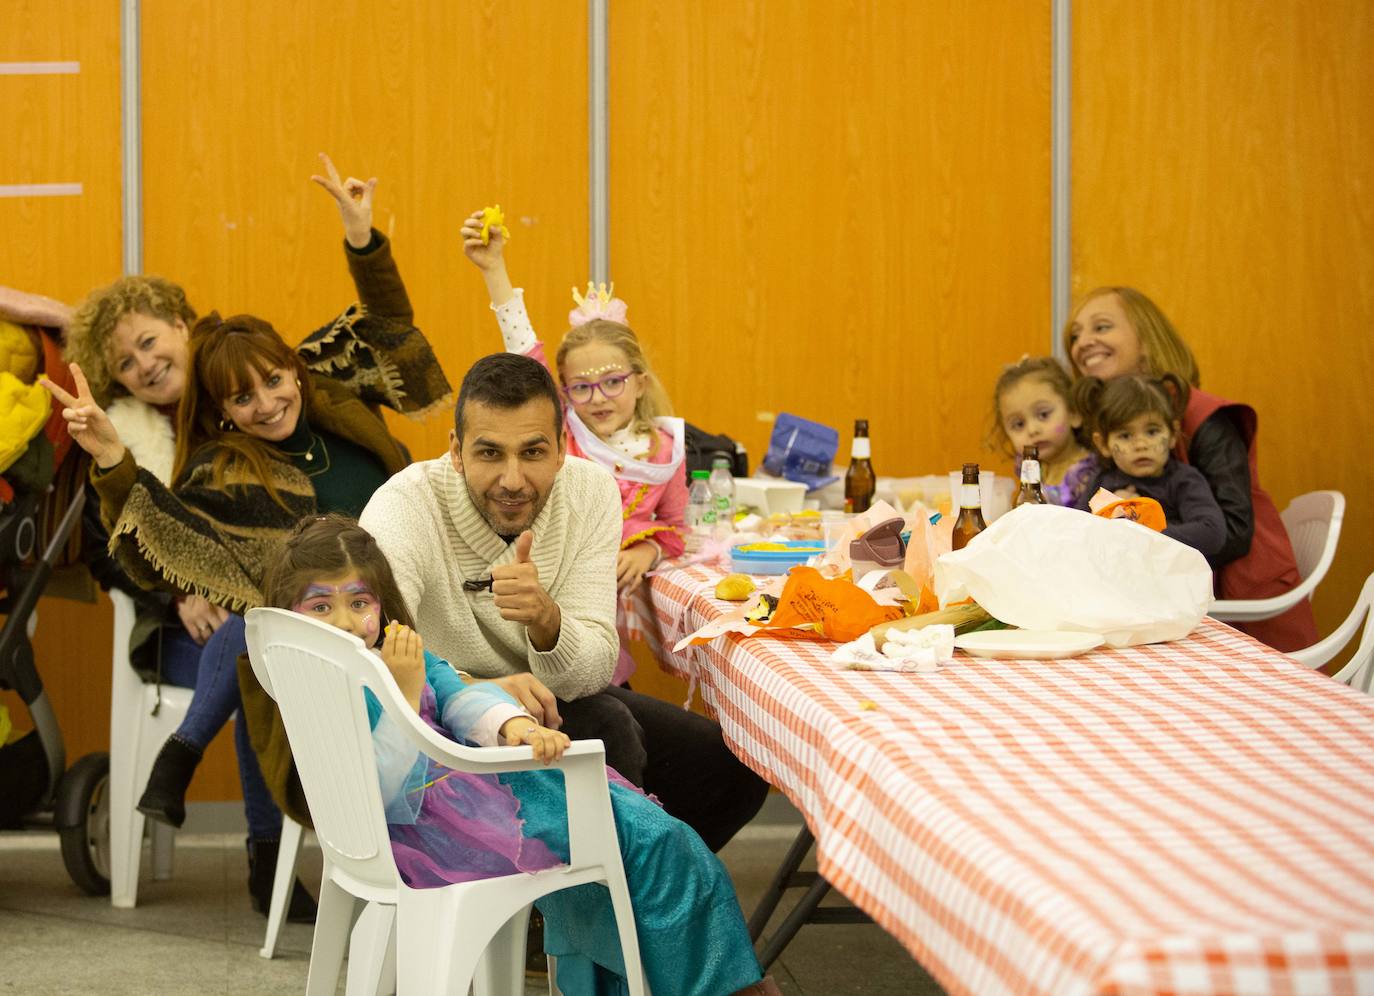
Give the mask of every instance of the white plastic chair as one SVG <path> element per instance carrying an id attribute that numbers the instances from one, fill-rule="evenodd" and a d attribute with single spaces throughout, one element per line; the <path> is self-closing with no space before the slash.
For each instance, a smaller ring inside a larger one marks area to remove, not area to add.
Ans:
<path id="1" fill-rule="evenodd" d="M 144 681 L 132 666 L 127 652 L 136 614 L 134 601 L 121 591 L 109 591 L 114 610 L 110 742 L 110 862 L 111 904 L 118 908 L 135 908 L 146 817 L 135 808 L 159 750 L 187 714 L 193 690 L 169 685 L 158 686 Z M 175 830 L 152 820 L 153 879 L 163 880 L 171 877 Z"/>
<path id="2" fill-rule="evenodd" d="M 148 820 L 136 807 L 161 747 L 184 719 L 193 696 L 193 689 L 145 682 L 130 661 L 128 651 L 137 613 L 134 601 L 124 593 L 113 588 L 109 593 L 113 607 L 113 630 L 110 747 L 110 874 L 112 907 L 133 909 L 136 905 L 145 830 L 150 830 L 154 880 L 166 880 L 172 876 L 175 830 L 160 822 Z M 264 946 L 259 953 L 270 959 L 274 952 L 294 881 L 302 834 L 302 826 L 285 817 Z"/>
<path id="3" fill-rule="evenodd" d="M 279 706 L 325 860 L 306 993 L 334 994 L 357 901 L 373 904 L 357 924 L 373 923 L 365 937 L 354 932 L 354 947 L 367 940 L 374 961 L 394 937 L 397 994 L 441 992 L 464 995 L 471 984 L 479 996 L 522 992 L 525 932 L 529 905 L 544 894 L 590 882 L 603 883 L 610 892 L 632 995 L 647 995 L 628 890 L 618 847 L 600 741 L 575 742 L 555 765 L 565 777 L 571 862 L 565 867 L 425 889 L 410 889 L 399 877 L 390 846 L 362 686 L 370 688 L 392 719 L 399 722 L 416 748 L 452 770 L 489 774 L 540 768 L 529 747 L 473 749 L 441 737 L 422 722 L 405 701 L 385 665 L 354 636 L 298 614 L 260 607 L 247 613 L 247 639 L 255 675 Z"/>
<path id="4" fill-rule="evenodd" d="M 1374 622 L 1365 622 L 1374 607 L 1374 573 L 1364 583 L 1353 610 L 1331 635 L 1306 649 L 1288 654 L 1311 669 L 1323 666 L 1347 645 L 1363 622 L 1364 626 L 1362 639 L 1354 655 L 1332 678 L 1367 692 L 1369 692 L 1374 665 Z"/>
<path id="5" fill-rule="evenodd" d="M 1257 621 L 1277 616 L 1311 595 L 1331 566 L 1338 544 L 1345 506 L 1343 493 L 1336 491 L 1316 491 L 1297 496 L 1280 515 L 1295 552 L 1301 583 L 1286 593 L 1268 598 L 1248 600 L 1215 600 L 1210 610 L 1212 617 L 1229 622 Z"/>

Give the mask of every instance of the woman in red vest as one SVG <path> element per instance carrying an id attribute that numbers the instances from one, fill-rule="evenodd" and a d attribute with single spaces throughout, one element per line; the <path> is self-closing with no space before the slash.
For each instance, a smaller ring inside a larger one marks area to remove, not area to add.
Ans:
<path id="1" fill-rule="evenodd" d="M 1226 541 L 1213 560 L 1218 598 L 1257 599 L 1283 594 L 1301 582 L 1294 553 L 1275 504 L 1259 483 L 1256 451 L 1257 415 L 1250 406 L 1232 402 L 1199 389 L 1200 375 L 1194 355 L 1161 310 L 1141 292 L 1125 287 L 1102 287 L 1087 294 L 1072 313 L 1062 335 L 1076 375 L 1110 379 L 1124 375 L 1173 373 L 1192 385 L 1175 454 L 1179 460 L 1194 466 L 1206 477 L 1226 520 Z M 1303 600 L 1286 612 L 1268 620 L 1236 624 L 1239 628 L 1276 649 L 1291 652 L 1314 644 L 1318 638 L 1309 600 Z"/>

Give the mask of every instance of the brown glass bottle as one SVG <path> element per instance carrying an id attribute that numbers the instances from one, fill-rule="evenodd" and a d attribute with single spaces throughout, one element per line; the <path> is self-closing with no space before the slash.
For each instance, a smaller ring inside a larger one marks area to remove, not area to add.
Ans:
<path id="1" fill-rule="evenodd" d="M 1024 446 L 1020 474 L 1020 487 L 1013 499 L 1012 508 L 1025 504 L 1049 504 L 1041 486 L 1041 470 L 1038 458 L 1038 446 Z"/>
<path id="2" fill-rule="evenodd" d="M 867 511 L 872 503 L 876 487 L 876 478 L 870 459 L 870 441 L 868 435 L 868 423 L 866 419 L 859 419 L 855 421 L 850 463 L 844 479 L 845 505 L 846 511 L 857 513 Z"/>
<path id="3" fill-rule="evenodd" d="M 966 546 L 975 536 L 987 527 L 982 515 L 979 487 L 979 466 L 975 463 L 964 463 L 962 474 L 961 493 L 959 497 L 960 511 L 953 527 L 952 542 L 952 550 L 959 550 Z"/>

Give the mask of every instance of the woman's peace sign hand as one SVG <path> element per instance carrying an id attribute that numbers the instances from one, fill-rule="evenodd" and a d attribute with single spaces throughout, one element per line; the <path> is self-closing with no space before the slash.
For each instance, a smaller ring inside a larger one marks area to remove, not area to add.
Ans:
<path id="1" fill-rule="evenodd" d="M 312 175 L 311 179 L 327 191 L 337 202 L 343 222 L 347 241 L 354 249 L 363 249 L 369 244 L 371 237 L 373 206 L 373 193 L 378 180 L 374 176 L 365 182 L 352 177 L 342 181 L 328 154 L 320 153 L 319 157 L 325 168 L 326 175 Z"/>
<path id="2" fill-rule="evenodd" d="M 101 407 L 95 403 L 87 381 L 79 365 L 73 362 L 69 366 L 78 392 L 75 397 L 46 377 L 41 378 L 41 383 L 57 401 L 63 405 L 62 415 L 73 440 L 92 457 L 100 469 L 110 469 L 122 461 L 125 449 L 114 427 Z"/>

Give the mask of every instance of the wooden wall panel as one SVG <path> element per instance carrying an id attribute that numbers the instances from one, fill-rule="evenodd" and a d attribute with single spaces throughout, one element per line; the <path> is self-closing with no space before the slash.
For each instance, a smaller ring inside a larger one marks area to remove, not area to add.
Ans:
<path id="1" fill-rule="evenodd" d="M 1074 282 L 1080 292 L 1102 284 L 1134 284 L 1161 304 L 1198 355 L 1205 389 L 1253 404 L 1260 416 L 1260 471 L 1280 507 L 1299 492 L 1337 487 L 1350 502 L 1337 562 L 1315 598 L 1319 628 L 1326 633 L 1344 616 L 1373 564 L 1374 524 L 1366 509 L 1374 478 L 1369 456 L 1374 409 L 1367 381 L 1374 362 L 1374 166 L 1374 115 L 1374 7 L 1360 0 L 1189 3 L 1102 1 L 1075 5 L 1073 79 Z"/>
<path id="2" fill-rule="evenodd" d="M 587 259 L 585 6 L 536 2 L 467 4 L 304 3 L 275 7 L 251 2 L 144 0 L 143 25 L 145 269 L 181 281 L 198 308 L 257 312 L 294 342 L 352 300 L 336 209 L 309 180 L 319 150 L 329 151 L 344 171 L 379 177 L 377 224 L 391 235 L 419 317 L 455 384 L 474 358 L 501 347 L 480 280 L 461 255 L 458 224 L 473 208 L 498 201 L 507 208 L 537 318 L 546 328 L 561 323 L 569 274 L 584 273 Z M 19 204 L 19 235 L 0 248 L 0 280 L 72 300 L 119 275 L 118 3 L 109 0 L 96 18 L 92 4 L 22 4 L 21 32 L 0 34 L 0 59 L 83 59 L 82 77 L 0 78 L 0 88 L 25 115 L 19 131 L 44 138 L 12 148 L 7 160 L 24 181 L 53 176 L 87 182 L 86 198 L 66 204 L 50 199 Z M 46 600 L 36 644 L 40 659 L 56 656 L 65 666 L 44 671 L 73 756 L 108 745 L 110 625 L 108 601 L 94 607 Z M 239 793 L 231 742 L 226 734 L 215 742 L 192 787 L 191 799 L 232 799 Z M 444 448 L 450 417 L 444 413 L 422 424 L 393 419 L 396 432 L 420 459 Z"/>
<path id="3" fill-rule="evenodd" d="M 499 201 L 507 210 L 532 299 L 549 305 L 565 296 L 569 275 L 583 272 L 587 256 L 586 33 L 584 5 L 539 2 L 425 3 L 310 2 L 272 6 L 245 0 L 147 0 L 144 8 L 146 269 L 179 279 L 200 311 L 253 312 L 270 319 L 289 341 L 297 340 L 330 318 L 352 299 L 337 213 L 328 196 L 309 182 L 321 150 L 331 153 L 344 175 L 378 176 L 376 225 L 391 235 L 418 317 L 455 382 L 474 358 L 502 347 L 479 278 L 461 254 L 458 225 L 475 207 Z M 397 432 L 419 458 L 444 448 L 450 416 L 437 416 L 423 427 L 397 422 Z"/>
<path id="4" fill-rule="evenodd" d="M 121 245 L 120 190 L 119 25 L 117 0 L 54 3 L 35 0 L 6 0 L 0 10 L 0 62 L 77 62 L 77 74 L 0 75 L 0 97 L 6 136 L 0 185 L 80 183 L 83 191 L 75 196 L 0 198 L 6 236 L 0 242 L 0 284 L 71 301 L 119 269 Z M 48 597 L 40 602 L 33 650 L 61 728 L 70 760 L 108 746 L 109 702 L 109 603 L 93 606 Z M 19 729 L 29 727 L 27 713 L 16 695 L 3 696 Z"/>
<path id="5" fill-rule="evenodd" d="M 611 5 L 612 273 L 679 413 L 704 427 L 738 437 L 760 459 L 774 412 L 789 411 L 838 427 L 845 461 L 854 417 L 869 417 L 879 474 L 942 472 L 979 458 L 1006 471 L 1007 461 L 983 451 L 992 383 L 1001 365 L 1027 352 L 1046 353 L 1049 306 L 1049 4 L 830 3 L 732 2 Z"/>

